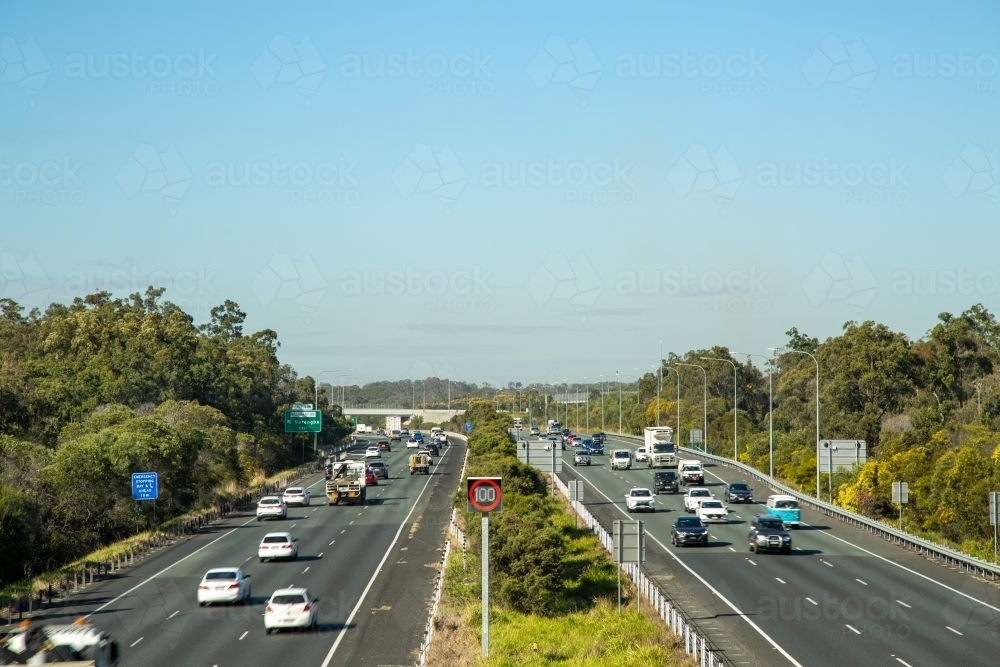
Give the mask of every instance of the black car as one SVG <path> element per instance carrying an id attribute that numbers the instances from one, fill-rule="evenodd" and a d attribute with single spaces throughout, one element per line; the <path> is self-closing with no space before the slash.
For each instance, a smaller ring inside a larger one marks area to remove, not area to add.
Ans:
<path id="1" fill-rule="evenodd" d="M 750 552 L 758 553 L 762 551 L 778 551 L 785 554 L 791 553 L 792 547 L 792 539 L 790 534 L 784 530 L 782 520 L 776 516 L 766 515 L 755 515 L 751 521 L 751 527 L 748 537 L 748 547 Z"/>
<path id="2" fill-rule="evenodd" d="M 739 482 L 729 483 L 723 495 L 726 503 L 753 503 L 752 490 L 747 484 Z"/>
<path id="3" fill-rule="evenodd" d="M 606 438 L 606 434 L 603 432 L 598 432 L 591 435 L 591 439 L 598 443 L 604 444 Z"/>
<path id="4" fill-rule="evenodd" d="M 654 473 L 653 479 L 654 481 L 653 488 L 654 494 L 667 493 L 676 494 L 679 492 L 676 472 L 672 471 L 660 471 Z"/>
<path id="5" fill-rule="evenodd" d="M 439 457 L 439 448 L 437 444 L 433 443 L 427 443 L 424 448 L 434 457 Z"/>
<path id="6" fill-rule="evenodd" d="M 707 528 L 697 516 L 681 515 L 677 519 L 671 528 L 671 541 L 674 546 L 681 547 L 691 544 L 699 544 L 707 547 L 709 541 L 709 536 Z"/>

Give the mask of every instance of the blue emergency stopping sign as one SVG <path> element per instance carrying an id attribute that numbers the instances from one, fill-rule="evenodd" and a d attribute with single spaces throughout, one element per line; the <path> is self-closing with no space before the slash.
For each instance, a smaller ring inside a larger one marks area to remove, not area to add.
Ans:
<path id="1" fill-rule="evenodd" d="M 465 432 L 467 433 L 471 431 L 472 426 L 471 422 L 465 422 Z"/>
<path id="2" fill-rule="evenodd" d="M 138 472 L 132 474 L 132 495 L 133 499 L 138 501 L 145 500 L 155 500 L 158 496 L 158 472 Z"/>

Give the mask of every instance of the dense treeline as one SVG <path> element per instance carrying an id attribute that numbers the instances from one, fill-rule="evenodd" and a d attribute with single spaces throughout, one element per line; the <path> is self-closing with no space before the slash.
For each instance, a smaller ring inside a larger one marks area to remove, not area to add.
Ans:
<path id="1" fill-rule="evenodd" d="M 958 316 L 943 312 L 925 336 L 916 341 L 873 321 L 845 323 L 841 334 L 821 342 L 791 328 L 786 344 L 773 355 L 774 462 L 776 474 L 810 494 L 816 490 L 815 417 L 816 365 L 805 352 L 814 355 L 819 365 L 822 439 L 865 439 L 870 457 L 862 469 L 834 473 L 832 498 L 841 505 L 877 518 L 897 520 L 899 508 L 891 503 L 891 482 L 904 480 L 910 484 L 909 502 L 903 514 L 906 529 L 955 543 L 968 552 L 992 559 L 992 533 L 988 521 L 988 490 L 1000 490 L 1000 324 L 982 305 L 976 305 Z M 732 457 L 735 408 L 741 460 L 765 472 L 770 468 L 768 360 L 734 353 L 724 346 L 669 355 L 663 362 L 662 379 L 653 370 L 626 382 L 620 415 L 625 432 L 640 433 L 644 426 L 659 423 L 677 428 L 677 380 L 680 376 L 680 442 L 687 443 L 692 428 L 702 429 L 704 383 L 707 375 L 708 448 L 716 454 Z M 590 406 L 576 417 L 576 406 L 548 405 L 549 417 L 557 413 L 574 428 L 585 430 L 588 417 L 591 431 L 600 429 L 602 401 L 607 430 L 618 430 L 620 402 L 616 385 L 606 386 L 604 395 L 592 384 Z M 737 399 L 733 402 L 733 365 L 705 358 L 728 360 L 736 366 Z M 826 499 L 831 480 L 823 475 L 821 495 Z M 541 418 L 537 397 L 532 404 L 532 418 Z M 699 369 L 678 364 L 695 364 L 705 368 L 705 377 Z M 517 393 L 507 393 L 508 406 Z"/>
<path id="2" fill-rule="evenodd" d="M 161 495 L 155 506 L 156 522 L 211 503 L 218 497 L 301 461 L 303 449 L 283 433 L 283 411 L 297 401 L 313 402 L 313 379 L 299 378 L 291 368 L 278 362 L 278 335 L 270 329 L 247 335 L 243 331 L 244 314 L 231 300 L 212 310 L 210 322 L 199 326 L 174 304 L 160 301 L 162 290 L 153 289 L 118 300 L 103 292 L 27 314 L 11 299 L 0 300 L 0 540 L 6 556 L 0 563 L 0 587 L 68 562 L 102 545 L 146 529 L 154 520 L 154 504 L 131 501 L 131 472 L 158 471 Z M 335 442 L 349 430 L 342 417 L 326 414 L 321 444 Z"/>

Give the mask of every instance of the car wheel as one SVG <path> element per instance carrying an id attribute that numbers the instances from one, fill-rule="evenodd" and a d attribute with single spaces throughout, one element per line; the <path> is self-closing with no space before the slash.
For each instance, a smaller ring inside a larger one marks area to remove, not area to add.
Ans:
<path id="1" fill-rule="evenodd" d="M 258 523 L 259 522 L 261 521 L 261 517 L 258 516 L 256 519 Z"/>
<path id="2" fill-rule="evenodd" d="M 751 553 L 756 553 L 755 546 L 751 541 L 749 544 L 748 542 L 748 551 Z"/>
<path id="3" fill-rule="evenodd" d="M 791 548 L 790 546 L 788 547 L 782 547 L 780 551 L 783 554 L 791 554 Z"/>
<path id="4" fill-rule="evenodd" d="M 262 557 L 259 559 L 262 564 L 265 560 L 266 559 Z"/>

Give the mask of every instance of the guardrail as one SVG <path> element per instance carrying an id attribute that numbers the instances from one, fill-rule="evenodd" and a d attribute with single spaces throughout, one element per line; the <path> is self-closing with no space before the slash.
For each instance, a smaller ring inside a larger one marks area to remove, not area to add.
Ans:
<path id="1" fill-rule="evenodd" d="M 926 557 L 939 560 L 950 566 L 956 567 L 994 581 L 1000 578 L 1000 567 L 994 564 L 889 526 L 878 521 L 833 505 L 784 485 L 750 466 L 727 458 L 680 446 L 679 451 L 725 466 L 739 470 L 749 477 L 785 494 L 795 497 L 801 504 L 907 549 L 914 551 Z M 607 435 L 631 442 L 643 444 L 644 438 L 637 436 L 610 433 Z"/>
<path id="2" fill-rule="evenodd" d="M 723 667 L 726 663 L 719 657 L 713 644 L 698 632 L 696 628 L 676 604 L 638 564 L 623 564 L 619 566 L 624 574 L 634 583 L 639 594 L 646 599 L 660 617 L 683 642 L 685 652 L 695 658 L 701 667 Z M 590 512 L 581 501 L 569 501 L 572 507 L 583 520 L 587 527 L 592 530 L 609 553 L 613 553 L 613 536 Z M 557 488 L 569 500 L 568 486 L 557 476 L 554 476 Z"/>

